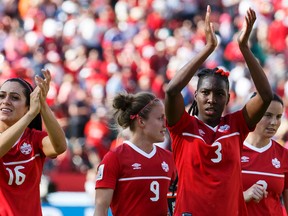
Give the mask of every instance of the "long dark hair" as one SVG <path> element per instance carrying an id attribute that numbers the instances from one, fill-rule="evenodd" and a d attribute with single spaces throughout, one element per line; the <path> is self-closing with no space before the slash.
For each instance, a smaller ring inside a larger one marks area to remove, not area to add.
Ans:
<path id="1" fill-rule="evenodd" d="M 3 83 L 10 82 L 16 82 L 23 86 L 24 87 L 24 91 L 23 92 L 26 98 L 26 104 L 29 108 L 30 106 L 30 95 L 33 91 L 34 89 L 30 83 L 25 80 L 21 78 L 11 78 L 7 80 Z M 30 129 L 34 129 L 33 128 L 38 130 L 42 130 L 42 120 L 40 112 L 31 122 L 28 126 Z"/>

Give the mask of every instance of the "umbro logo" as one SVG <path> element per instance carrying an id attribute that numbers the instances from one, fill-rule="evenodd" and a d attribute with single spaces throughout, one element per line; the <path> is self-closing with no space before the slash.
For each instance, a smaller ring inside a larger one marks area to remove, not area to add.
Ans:
<path id="1" fill-rule="evenodd" d="M 205 132 L 201 129 L 199 129 L 199 134 L 202 136 L 206 135 L 205 134 Z"/>
<path id="2" fill-rule="evenodd" d="M 133 169 L 136 170 L 141 169 L 141 164 L 137 163 L 133 163 L 135 164 L 132 164 Z"/>
<path id="3" fill-rule="evenodd" d="M 242 164 L 243 163 L 247 162 L 245 163 L 249 162 L 249 160 L 250 158 L 246 156 L 242 156 L 241 159 Z"/>

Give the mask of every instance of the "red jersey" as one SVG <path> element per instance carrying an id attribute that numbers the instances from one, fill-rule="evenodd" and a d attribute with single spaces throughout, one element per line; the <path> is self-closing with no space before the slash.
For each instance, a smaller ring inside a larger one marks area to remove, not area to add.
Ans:
<path id="1" fill-rule="evenodd" d="M 113 215 L 122 216 L 132 215 L 135 216 L 144 216 L 153 214 L 153 216 L 167 216 L 168 209 L 167 200 L 167 194 L 170 183 L 173 179 L 175 174 L 175 168 L 172 153 L 155 145 L 154 144 L 152 152 L 148 154 L 137 147 L 129 141 L 124 141 L 124 143 L 116 148 L 108 152 L 104 157 L 98 168 L 98 173 L 96 183 L 96 188 L 109 188 L 114 189 L 113 199 L 110 205 Z"/>
<path id="2" fill-rule="evenodd" d="M 258 204 L 252 201 L 246 203 L 248 212 L 249 215 L 258 216 L 283 216 L 282 205 L 280 199 L 283 190 L 288 188 L 288 150 L 286 149 L 275 141 L 271 140 L 267 146 L 261 148 L 257 148 L 253 146 L 246 142 L 244 142 L 243 153 L 241 158 L 242 170 L 243 185 L 243 189 L 246 190 L 256 183 L 263 185 L 266 189 L 268 193 L 267 198 L 263 198 Z"/>
<path id="3" fill-rule="evenodd" d="M 192 214 L 194 216 L 226 216 L 247 215 L 247 213 L 243 196 L 241 173 L 240 155 L 243 143 L 249 132 L 249 130 L 243 116 L 242 110 L 222 117 L 219 125 L 213 128 L 199 120 L 196 116 L 191 116 L 185 111 L 180 120 L 174 126 L 168 127 L 172 141 L 172 148 L 179 177 L 175 211 L 176 216 L 181 215 L 185 212 Z"/>
<path id="4" fill-rule="evenodd" d="M 41 208 L 39 185 L 41 178 L 45 156 L 42 150 L 42 139 L 48 134 L 45 132 L 27 128 L 22 135 L 9 151 L 0 159 L 0 216 L 21 216 L 28 215 L 38 216 L 42 215 Z"/>

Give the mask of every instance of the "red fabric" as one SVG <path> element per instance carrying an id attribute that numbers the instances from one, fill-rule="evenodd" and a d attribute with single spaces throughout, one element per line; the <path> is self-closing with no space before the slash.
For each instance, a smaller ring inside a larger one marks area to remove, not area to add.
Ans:
<path id="1" fill-rule="evenodd" d="M 45 132 L 34 130 L 27 128 L 22 136 L 18 141 L 0 160 L 0 211 L 1 215 L 6 215 L 1 213 L 1 212 L 5 211 L 7 216 L 22 216 L 24 212 L 26 215 L 30 215 L 41 216 L 40 190 L 39 187 L 45 159 L 46 158 L 42 150 L 42 139 L 48 134 Z M 9 212 L 13 212 L 13 215 Z"/>
<path id="2" fill-rule="evenodd" d="M 151 12 L 153 13 L 149 13 L 147 16 L 146 23 L 147 21 L 147 27 L 151 29 L 152 30 L 160 29 L 163 25 L 164 24 L 164 20 L 160 15 L 160 14 L 156 12 Z"/>
<path id="3" fill-rule="evenodd" d="M 264 198 L 258 203 L 251 201 L 246 204 L 249 215 L 258 216 L 266 215 L 269 211 L 269 215 L 282 216 L 282 207 L 280 198 L 282 194 L 283 190 L 287 189 L 288 185 L 288 179 L 286 174 L 288 173 L 288 150 L 275 141 L 271 139 L 271 143 L 261 149 L 258 149 L 246 142 L 244 144 L 241 160 L 242 167 L 243 187 L 244 191 L 251 187 L 254 183 L 265 185 L 268 193 L 267 198 Z"/>
<path id="4" fill-rule="evenodd" d="M 175 175 L 175 168 L 171 152 L 168 151 L 157 146 L 154 146 L 153 150 L 148 154 L 143 151 L 130 142 L 126 141 L 123 144 L 106 154 L 98 168 L 96 183 L 96 188 L 110 188 L 114 190 L 111 206 L 113 215 L 123 216 L 130 215 L 139 215 L 139 211 L 143 215 L 151 215 L 151 213 L 158 216 L 167 215 L 167 195 L 169 186 Z"/>
<path id="5" fill-rule="evenodd" d="M 110 145 L 108 147 L 107 143 L 104 142 L 105 139 L 103 138 L 107 137 L 110 132 L 110 131 L 105 122 L 103 122 L 95 120 L 89 120 L 85 126 L 84 131 L 86 138 L 86 145 L 89 147 L 95 148 L 96 149 L 99 156 L 102 159 L 107 152 L 109 151 Z"/>
<path id="6" fill-rule="evenodd" d="M 241 61 L 245 61 L 244 60 L 243 56 L 239 48 L 239 46 L 237 42 L 235 41 L 230 41 L 232 42 L 228 43 L 224 51 L 224 55 L 225 59 L 233 62 Z"/>
<path id="7" fill-rule="evenodd" d="M 285 41 L 288 34 L 288 28 L 285 26 L 284 25 L 282 21 L 274 21 L 269 25 L 268 36 L 268 42 L 273 50 L 277 52 L 283 52 L 286 48 L 286 46 Z"/>
<path id="8" fill-rule="evenodd" d="M 199 120 L 195 116 L 191 116 L 185 111 L 180 120 L 174 125 L 168 128 L 171 136 L 173 153 L 179 178 L 178 184 L 176 205 L 175 209 L 176 215 L 180 215 L 184 212 L 190 213 L 194 216 L 212 215 L 216 216 L 247 215 L 243 194 L 241 172 L 240 155 L 243 142 L 248 134 L 249 130 L 243 116 L 242 111 L 239 111 L 222 117 L 219 125 L 215 128 L 210 127 Z"/>

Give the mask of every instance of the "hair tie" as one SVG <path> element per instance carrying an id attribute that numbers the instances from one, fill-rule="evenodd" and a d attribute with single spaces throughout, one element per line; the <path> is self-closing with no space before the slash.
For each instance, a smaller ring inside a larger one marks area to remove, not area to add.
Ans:
<path id="1" fill-rule="evenodd" d="M 227 72 L 220 68 L 221 69 L 216 70 L 215 73 L 221 75 L 222 76 L 229 77 L 230 74 L 227 70 Z"/>
<path id="2" fill-rule="evenodd" d="M 134 115 L 130 115 L 130 119 L 132 120 L 138 117 L 138 114 Z"/>

